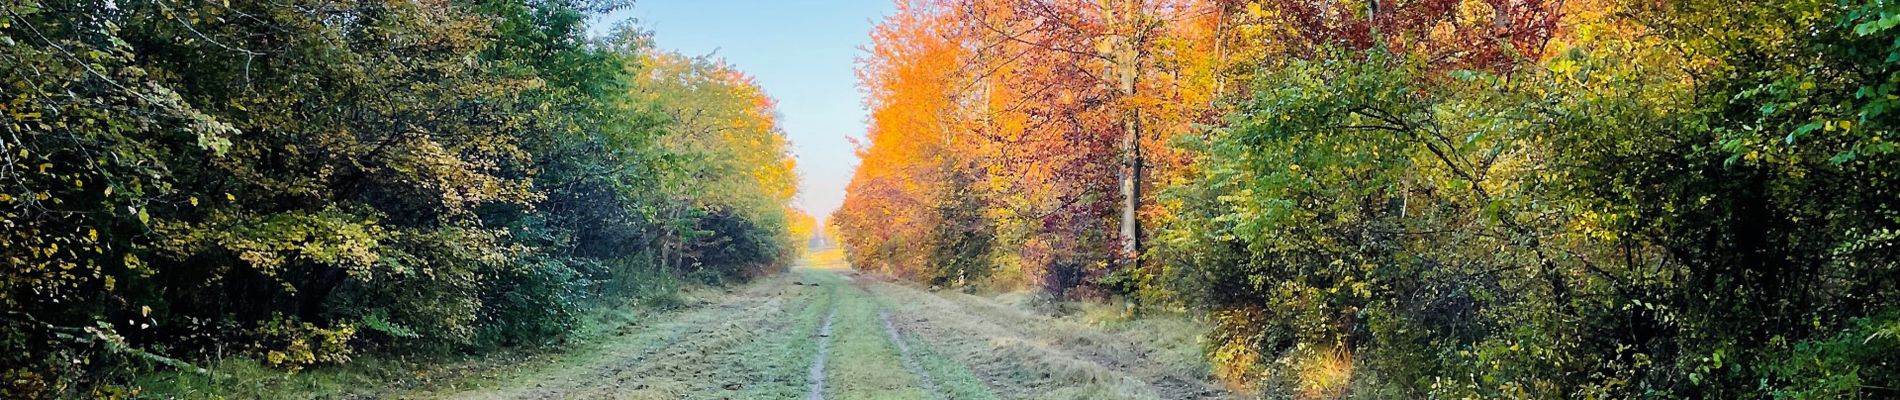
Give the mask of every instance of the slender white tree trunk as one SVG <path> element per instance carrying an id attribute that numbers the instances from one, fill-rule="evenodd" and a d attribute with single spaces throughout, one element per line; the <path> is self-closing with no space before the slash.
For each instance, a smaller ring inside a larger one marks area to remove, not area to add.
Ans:
<path id="1" fill-rule="evenodd" d="M 1141 189 L 1142 171 L 1144 162 L 1140 145 L 1141 115 L 1138 107 L 1124 103 L 1122 122 L 1124 133 L 1120 186 L 1122 198 L 1119 233 L 1123 255 L 1130 267 L 1138 265 L 1138 258 L 1142 250 L 1140 222 L 1138 213 L 1141 203 Z M 1118 95 L 1123 99 L 1129 99 L 1137 95 L 1140 67 L 1141 40 L 1145 29 L 1142 14 L 1142 0 L 1129 0 L 1116 8 L 1121 32 L 1111 37 L 1112 43 L 1111 67 L 1118 82 Z"/>

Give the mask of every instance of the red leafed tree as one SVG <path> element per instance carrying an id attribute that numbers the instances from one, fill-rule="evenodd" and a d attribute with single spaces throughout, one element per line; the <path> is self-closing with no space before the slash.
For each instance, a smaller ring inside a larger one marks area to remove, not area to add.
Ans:
<path id="1" fill-rule="evenodd" d="M 1396 53 L 1414 54 L 1446 69 L 1464 68 L 1508 71 L 1523 60 L 1540 58 L 1547 43 L 1558 26 L 1562 0 L 1297 0 L 1254 3 L 1266 14 L 1276 17 L 1290 29 L 1285 32 L 1295 51 L 1311 52 L 1330 45 L 1350 50 L 1364 50 L 1381 44 Z"/>

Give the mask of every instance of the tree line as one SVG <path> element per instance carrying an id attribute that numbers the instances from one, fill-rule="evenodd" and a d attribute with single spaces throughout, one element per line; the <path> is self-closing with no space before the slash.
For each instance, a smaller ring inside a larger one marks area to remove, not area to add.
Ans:
<path id="1" fill-rule="evenodd" d="M 853 264 L 943 286 L 1032 289 L 1067 298 L 1123 299 L 1148 312 L 1188 311 L 1211 325 L 1204 348 L 1220 378 L 1271 398 L 1875 398 L 1900 395 L 1900 160 L 1894 141 L 1900 69 L 1900 4 L 1880 0 L 1672 1 L 1421 0 L 1261 1 L 1238 0 L 905 0 L 877 28 L 859 69 L 872 117 L 845 207 L 831 218 Z"/>
<path id="2" fill-rule="evenodd" d="M 644 293 L 664 293 L 683 280 L 720 284 L 782 269 L 795 256 L 815 222 L 788 207 L 797 181 L 772 102 L 749 77 L 720 61 L 658 51 L 647 33 L 627 24 L 590 37 L 588 16 L 628 6 L 627 2 L 564 0 L 423 1 L 7 0 L 0 8 L 0 247 L 0 398 L 101 397 L 131 394 L 126 371 L 176 370 L 205 373 L 196 362 L 234 354 L 291 372 L 365 356 L 460 353 L 553 343 L 575 328 L 579 314 Z"/>

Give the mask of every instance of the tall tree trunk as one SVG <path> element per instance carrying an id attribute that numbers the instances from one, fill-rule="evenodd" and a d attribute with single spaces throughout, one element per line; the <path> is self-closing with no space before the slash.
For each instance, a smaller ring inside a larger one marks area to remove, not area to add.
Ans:
<path id="1" fill-rule="evenodd" d="M 1139 108 L 1127 102 L 1136 95 L 1140 70 L 1139 66 L 1142 37 L 1145 31 L 1141 0 L 1130 0 L 1125 3 L 1128 7 L 1118 15 L 1123 32 L 1113 37 L 1117 42 L 1112 48 L 1114 53 L 1111 58 L 1114 75 L 1117 79 L 1119 95 L 1123 100 L 1124 152 L 1121 181 L 1122 208 L 1120 219 L 1120 234 L 1123 256 L 1128 267 L 1138 266 L 1142 249 L 1140 237 L 1141 232 L 1138 212 L 1140 207 L 1143 159 L 1140 147 L 1141 116 Z"/>
<path id="2" fill-rule="evenodd" d="M 1123 197 L 1120 224 L 1120 232 L 1123 252 L 1131 267 L 1137 265 L 1141 250 L 1140 227 L 1138 212 L 1140 206 L 1142 167 L 1143 163 L 1139 140 L 1140 124 L 1138 110 L 1130 110 L 1127 114 L 1128 121 L 1124 121 L 1125 131 L 1124 145 L 1126 149 L 1123 164 L 1121 182 L 1121 193 Z"/>

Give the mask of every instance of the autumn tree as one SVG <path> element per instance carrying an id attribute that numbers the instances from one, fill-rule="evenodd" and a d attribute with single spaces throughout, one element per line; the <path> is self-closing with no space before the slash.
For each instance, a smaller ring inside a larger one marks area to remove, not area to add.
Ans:
<path id="1" fill-rule="evenodd" d="M 1211 353 L 1220 374 L 1269 392 L 1318 397 L 1694 398 L 1876 396 L 1886 393 L 1892 326 L 1892 283 L 1877 277 L 1893 262 L 1868 246 L 1889 221 L 1869 213 L 1891 198 L 1880 191 L 1880 155 L 1867 159 L 1855 149 L 1885 147 L 1859 131 L 1879 122 L 1878 78 L 1855 75 L 1886 64 L 1869 59 L 1883 31 L 1878 4 L 1645 2 L 1428 2 L 1280 2 L 1246 5 L 1244 18 L 1287 21 L 1287 31 L 1270 32 L 1250 93 L 1224 122 L 1184 145 L 1195 155 L 1195 180 L 1167 191 L 1168 201 L 1182 206 L 1152 255 L 1169 264 L 1163 287 L 1214 317 Z"/>
<path id="2" fill-rule="evenodd" d="M 1166 142 L 1209 116 L 1213 80 L 1205 79 L 1216 67 L 1209 56 L 1214 39 L 1211 7 L 1192 2 L 1126 2 L 958 1 L 908 6 L 883 25 L 864 72 L 866 85 L 875 95 L 884 90 L 913 90 L 909 87 L 886 86 L 897 72 L 882 67 L 901 61 L 929 61 L 943 65 L 928 81 L 934 86 L 916 93 L 943 98 L 884 105 L 873 100 L 873 140 L 863 169 L 884 168 L 883 147 L 910 146 L 884 135 L 886 116 L 901 112 L 922 112 L 940 120 L 923 128 L 940 147 L 954 150 L 940 153 L 944 171 L 910 176 L 953 184 L 945 192 L 981 198 L 978 204 L 917 200 L 910 204 L 961 204 L 952 208 L 981 207 L 987 211 L 936 225 L 992 239 L 964 257 L 990 260 L 1004 285 L 1038 283 L 1059 294 L 1078 287 L 1094 291 L 1103 275 L 1137 259 L 1141 241 L 1140 220 L 1155 218 L 1143 212 L 1146 171 L 1152 167 L 1172 168 L 1185 159 L 1163 148 Z M 901 51 L 914 42 L 956 46 L 956 52 L 921 53 Z M 904 24 L 927 19 L 938 27 L 932 32 L 896 29 Z M 884 234 L 847 228 L 845 236 Z M 875 196 L 868 190 L 853 190 L 853 198 Z"/>
<path id="3" fill-rule="evenodd" d="M 363 356 L 426 356 L 555 343 L 577 326 L 578 312 L 664 291 L 689 276 L 719 283 L 778 270 L 795 254 L 790 201 L 795 176 L 768 97 L 729 66 L 654 52 L 645 32 L 626 27 L 600 39 L 587 36 L 587 16 L 626 4 L 582 1 L 242 2 L 27 0 L 0 6 L 0 97 L 0 226 L 6 227 L 0 256 L 0 398 L 114 397 L 130 393 L 127 374 L 204 373 L 194 362 L 232 354 L 287 371 L 341 364 Z M 677 118 L 679 110 L 701 110 L 707 121 Z"/>

